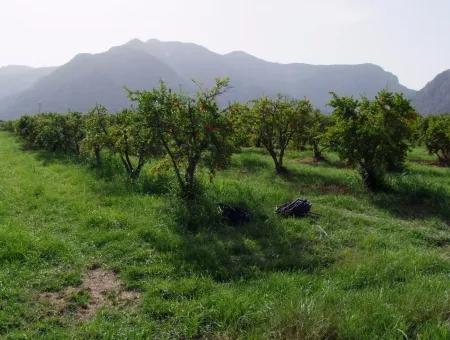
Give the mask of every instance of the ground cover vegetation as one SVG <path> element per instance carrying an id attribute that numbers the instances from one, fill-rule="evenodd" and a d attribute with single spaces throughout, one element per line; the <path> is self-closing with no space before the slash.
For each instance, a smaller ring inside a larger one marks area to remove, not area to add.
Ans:
<path id="1" fill-rule="evenodd" d="M 0 337 L 11 338 L 296 338 L 305 339 L 448 338 L 450 305 L 450 187 L 448 114 L 421 119 L 402 95 L 381 91 L 375 99 L 331 96 L 332 116 L 321 115 L 307 99 L 297 100 L 281 96 L 260 98 L 246 104 L 234 103 L 222 108 L 216 101 L 229 85 L 228 79 L 218 79 L 215 85 L 194 95 L 173 91 L 164 84 L 149 91 L 127 91 L 134 106 L 114 114 L 99 105 L 87 113 L 45 113 L 3 123 L 0 138 Z M 273 212 L 277 206 L 301 196 L 312 201 L 314 214 L 300 219 L 280 217 Z M 217 205 L 241 206 L 251 213 L 248 224 L 230 225 L 221 215 Z"/>

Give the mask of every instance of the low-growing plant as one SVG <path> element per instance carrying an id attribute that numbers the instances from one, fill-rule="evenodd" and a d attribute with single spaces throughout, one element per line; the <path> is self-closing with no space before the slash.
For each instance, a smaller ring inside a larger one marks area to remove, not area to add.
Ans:
<path id="1" fill-rule="evenodd" d="M 430 154 L 435 154 L 439 162 L 444 165 L 450 166 L 450 114 L 440 114 L 442 115 L 430 116 L 425 119 L 422 124 L 422 138 L 424 143 Z"/>
<path id="2" fill-rule="evenodd" d="M 44 113 L 33 116 L 23 116 L 17 121 L 16 128 L 16 132 L 25 140 L 27 147 L 42 149 L 51 152 L 60 152 L 80 154 L 80 144 L 84 137 L 83 122 L 83 118 L 82 113 L 72 112 L 67 114 L 51 113 Z"/>
<path id="3" fill-rule="evenodd" d="M 15 121 L 11 120 L 5 121 L 1 121 L 0 119 L 0 129 L 11 132 L 14 132 L 15 130 Z"/>
<path id="4" fill-rule="evenodd" d="M 254 122 L 254 133 L 259 136 L 261 143 L 274 161 L 275 169 L 278 174 L 285 172 L 286 170 L 283 163 L 285 152 L 289 144 L 295 135 L 301 132 L 304 127 L 305 118 L 312 110 L 312 104 L 307 100 L 292 100 L 279 94 L 274 100 L 268 97 L 263 97 L 254 101 L 253 102 L 252 110 Z"/>
<path id="5" fill-rule="evenodd" d="M 234 145 L 238 147 L 242 147 L 257 146 L 259 143 L 259 135 L 255 135 L 253 127 L 254 123 L 254 118 L 251 113 L 250 108 L 248 105 L 240 103 L 233 103 L 226 108 L 225 114 L 233 131 L 232 138 Z"/>
<path id="6" fill-rule="evenodd" d="M 308 143 L 312 146 L 313 156 L 314 161 L 319 161 L 324 160 L 323 151 L 324 145 L 323 141 L 326 130 L 331 125 L 331 121 L 330 117 L 323 114 L 318 110 L 313 110 L 306 124 L 306 134 Z"/>
<path id="7" fill-rule="evenodd" d="M 217 79 L 215 86 L 207 90 L 200 89 L 195 96 L 190 96 L 183 93 L 176 93 L 169 89 L 162 81 L 160 87 L 149 91 L 138 91 L 129 93 L 131 100 L 137 103 L 137 113 L 139 121 L 145 130 L 155 135 L 155 140 L 161 145 L 164 155 L 169 159 L 176 176 L 182 195 L 190 199 L 196 197 L 196 171 L 201 163 L 213 174 L 216 169 L 222 168 L 228 165 L 233 148 L 231 141 L 231 127 L 215 100 L 227 89 L 229 83 L 228 79 Z"/>
<path id="8" fill-rule="evenodd" d="M 147 126 L 141 119 L 142 118 L 135 110 L 125 109 L 113 117 L 112 121 L 110 137 L 113 151 L 118 154 L 125 169 L 129 177 L 134 180 L 140 177 L 141 170 L 150 157 L 160 154 L 160 145 L 154 130 Z"/>
<path id="9" fill-rule="evenodd" d="M 365 184 L 369 189 L 380 189 L 383 185 L 385 173 L 389 168 L 403 164 L 410 144 L 414 123 L 417 117 L 408 100 L 404 98 L 402 94 L 393 94 L 386 91 L 381 91 L 372 102 L 366 96 L 358 100 L 351 97 L 340 97 L 332 92 L 333 99 L 329 103 L 334 109 L 332 116 L 334 124 L 327 133 L 328 142 L 332 149 L 338 153 L 340 157 L 358 169 Z"/>
<path id="10" fill-rule="evenodd" d="M 101 166 L 101 153 L 103 149 L 112 147 L 111 135 L 111 116 L 103 105 L 96 105 L 92 110 L 87 113 L 84 120 L 84 128 L 85 136 L 81 144 L 81 149 L 83 154 L 89 157 L 94 157 L 96 166 Z"/>

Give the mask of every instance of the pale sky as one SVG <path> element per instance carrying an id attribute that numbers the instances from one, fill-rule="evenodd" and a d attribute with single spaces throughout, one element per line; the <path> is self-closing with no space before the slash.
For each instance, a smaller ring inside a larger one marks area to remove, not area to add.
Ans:
<path id="1" fill-rule="evenodd" d="M 20 64 L 34 66 L 50 66 L 63 64 L 80 52 L 97 53 L 135 38 L 143 40 L 153 38 L 197 43 L 219 53 L 241 50 L 270 61 L 283 62 L 300 62 L 316 64 L 348 64 L 372 62 L 397 75 L 403 84 L 414 89 L 419 89 L 439 73 L 450 68 L 450 0 L 250 0 L 13 0 L 0 0 L 0 65 Z"/>

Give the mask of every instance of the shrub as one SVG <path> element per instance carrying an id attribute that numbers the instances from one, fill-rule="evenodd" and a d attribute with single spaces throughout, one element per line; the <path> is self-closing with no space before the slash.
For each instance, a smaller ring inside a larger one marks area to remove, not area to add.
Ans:
<path id="1" fill-rule="evenodd" d="M 85 136 L 81 144 L 81 149 L 83 154 L 89 157 L 94 157 L 96 166 L 101 166 L 101 151 L 106 148 L 111 148 L 112 143 L 110 135 L 111 121 L 111 117 L 107 110 L 104 106 L 98 105 L 85 115 L 84 124 L 84 128 Z"/>
<path id="2" fill-rule="evenodd" d="M 410 101 L 405 98 L 402 94 L 396 93 L 392 93 L 384 90 L 379 92 L 372 103 L 373 109 L 381 115 L 381 127 L 384 133 L 383 144 L 383 149 L 386 154 L 387 171 L 397 171 L 403 169 L 407 153 L 413 144 L 419 116 L 411 105 Z"/>
<path id="3" fill-rule="evenodd" d="M 283 162 L 285 151 L 295 135 L 301 133 L 305 121 L 304 117 L 308 115 L 312 110 L 312 106 L 308 100 L 291 100 L 279 94 L 274 100 L 267 97 L 263 97 L 254 101 L 252 110 L 254 126 L 253 127 L 255 135 L 259 136 L 261 143 L 268 152 L 274 161 L 275 169 L 277 173 L 282 173 L 286 171 Z"/>
<path id="4" fill-rule="evenodd" d="M 0 119 L 0 129 L 11 132 L 14 132 L 15 130 L 15 121 L 10 120 L 8 121 L 1 121 Z"/>
<path id="5" fill-rule="evenodd" d="M 215 99 L 228 88 L 228 79 L 217 79 L 215 86 L 208 90 L 201 90 L 194 96 L 172 92 L 162 81 L 159 88 L 148 91 L 130 92 L 130 98 L 137 103 L 137 112 L 138 118 L 144 129 L 155 134 L 155 139 L 161 146 L 165 155 L 169 159 L 177 178 L 182 195 L 187 198 L 192 198 L 196 196 L 196 171 L 199 165 L 203 163 L 212 174 L 215 170 L 228 165 L 233 148 L 231 142 L 231 128 Z"/>
<path id="6" fill-rule="evenodd" d="M 78 113 L 59 114 L 57 113 L 43 113 L 33 116 L 23 116 L 17 121 L 16 128 L 16 133 L 24 139 L 28 147 L 36 148 L 46 150 L 52 152 L 61 152 L 79 154 L 80 150 L 80 144 L 84 137 L 83 124 L 83 119 L 82 114 Z"/>
<path id="7" fill-rule="evenodd" d="M 408 100 L 404 98 L 402 94 L 393 94 L 382 90 L 373 101 L 363 97 L 360 101 L 349 97 L 340 97 L 333 93 L 333 98 L 329 103 L 334 109 L 332 116 L 334 124 L 328 131 L 327 136 L 331 148 L 337 152 L 341 158 L 358 168 L 365 184 L 370 189 L 379 189 L 383 184 L 384 176 L 388 168 L 394 165 L 403 164 L 409 147 L 415 121 L 417 117 Z"/>
<path id="8" fill-rule="evenodd" d="M 424 119 L 422 127 L 422 138 L 430 154 L 436 155 L 440 163 L 445 165 L 450 166 L 450 114 L 440 114 L 442 115 L 430 116 Z"/>
<path id="9" fill-rule="evenodd" d="M 85 136 L 84 121 L 84 117 L 82 113 L 76 112 L 71 112 L 63 116 L 62 124 L 63 122 L 63 143 L 61 147 L 64 152 L 73 153 L 80 156 L 81 148 L 81 143 Z"/>
<path id="10" fill-rule="evenodd" d="M 306 138 L 307 142 L 311 145 L 313 151 L 313 155 L 314 161 L 319 161 L 324 159 L 323 154 L 323 141 L 325 133 L 327 129 L 331 124 L 331 118 L 323 114 L 318 110 L 314 110 L 311 114 L 306 124 L 307 127 L 305 133 Z"/>
<path id="11" fill-rule="evenodd" d="M 150 157 L 160 154 L 160 145 L 154 130 L 145 125 L 145 122 L 140 119 L 143 117 L 133 110 L 125 109 L 113 117 L 111 127 L 110 138 L 112 150 L 118 154 L 127 173 L 131 179 L 136 179 L 140 176 L 141 170 Z M 132 162 L 134 158 L 137 162 Z"/>
<path id="12" fill-rule="evenodd" d="M 37 132 L 37 121 L 36 117 L 28 116 L 29 115 L 25 115 L 18 119 L 18 120 L 16 124 L 16 128 L 15 130 L 17 135 L 19 135 L 25 142 L 28 147 L 34 147 L 35 145 L 35 139 Z"/>
<path id="13" fill-rule="evenodd" d="M 253 123 L 254 125 L 254 120 L 251 114 L 249 106 L 245 104 L 237 103 L 233 103 L 226 108 L 225 114 L 231 127 L 233 132 L 232 137 L 233 142 L 236 147 L 246 147 L 258 145 L 259 141 L 259 136 L 254 134 Z"/>

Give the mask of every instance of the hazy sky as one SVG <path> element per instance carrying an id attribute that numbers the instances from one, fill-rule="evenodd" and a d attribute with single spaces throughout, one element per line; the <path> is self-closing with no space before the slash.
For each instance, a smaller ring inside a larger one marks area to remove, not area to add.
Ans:
<path id="1" fill-rule="evenodd" d="M 243 50 L 267 60 L 282 62 L 301 62 L 319 64 L 347 64 L 369 62 L 375 63 L 399 76 L 401 83 L 418 90 L 439 73 L 450 68 L 450 0 L 232 0 L 5 0 L 0 4 L 0 65 L 21 64 L 36 66 L 59 65 L 66 62 L 79 52 L 99 52 L 134 38 L 146 39 L 174 40 L 198 43 L 216 52 L 225 53 L 234 50 Z"/>

